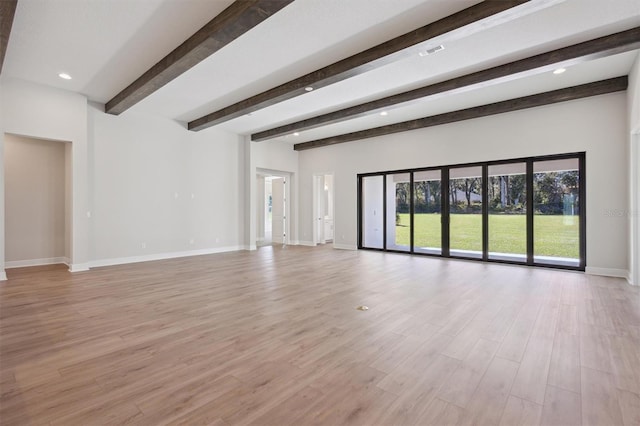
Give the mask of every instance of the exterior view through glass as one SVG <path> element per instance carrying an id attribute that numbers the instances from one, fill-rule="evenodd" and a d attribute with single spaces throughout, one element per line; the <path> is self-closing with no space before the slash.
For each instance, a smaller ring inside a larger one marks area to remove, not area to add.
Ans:
<path id="1" fill-rule="evenodd" d="M 578 266 L 580 258 L 579 229 L 580 220 L 579 211 L 580 198 L 579 193 L 579 161 L 575 158 L 534 162 L 533 184 L 534 198 L 534 262 L 541 263 Z"/>
<path id="2" fill-rule="evenodd" d="M 439 256 L 556 267 L 584 270 L 586 263 L 584 203 L 584 175 L 585 153 L 570 154 L 408 170 L 364 174 L 359 176 L 359 247 Z"/>
<path id="3" fill-rule="evenodd" d="M 414 242 L 414 251 L 418 253 L 437 254 L 441 254 L 442 234 L 442 199 L 441 170 L 414 172 L 413 186 Z M 409 221 L 409 214 L 401 219 L 406 222 Z M 404 238 L 409 241 L 409 234 Z"/>
<path id="4" fill-rule="evenodd" d="M 526 215 L 527 199 L 526 176 L 526 163 L 522 162 L 488 166 L 488 232 L 488 258 L 492 259 L 519 262 L 527 262 L 527 230 Z"/>
<path id="5" fill-rule="evenodd" d="M 450 168 L 449 187 L 449 202 L 450 226 L 449 230 L 450 240 L 450 254 L 453 256 L 477 258 L 481 259 L 483 254 L 482 210 L 483 201 L 482 192 L 482 167 Z"/>

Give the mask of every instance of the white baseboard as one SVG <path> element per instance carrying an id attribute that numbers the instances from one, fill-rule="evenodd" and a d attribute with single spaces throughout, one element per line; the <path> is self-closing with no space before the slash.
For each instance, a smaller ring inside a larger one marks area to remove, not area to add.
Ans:
<path id="1" fill-rule="evenodd" d="M 5 262 L 5 267 L 6 269 L 26 267 L 39 266 L 57 264 L 64 264 L 69 265 L 70 261 L 67 257 L 55 257 L 53 258 L 31 259 L 27 260 L 15 261 L 9 261 Z"/>
<path id="2" fill-rule="evenodd" d="M 118 265 L 143 262 L 172 259 L 175 258 L 195 256 L 234 251 L 239 251 L 245 249 L 245 246 L 231 246 L 229 247 L 220 247 L 187 251 L 152 254 L 148 255 L 106 259 L 98 260 L 90 262 L 89 267 L 92 268 Z"/>
<path id="3" fill-rule="evenodd" d="M 629 273 L 627 270 L 611 268 L 585 267 L 585 273 L 591 275 L 606 276 L 610 277 L 623 278 L 629 280 Z"/>
<path id="4" fill-rule="evenodd" d="M 356 245 L 342 244 L 338 244 L 334 243 L 333 247 L 336 249 L 347 250 L 357 250 L 357 246 Z"/>
<path id="5" fill-rule="evenodd" d="M 69 264 L 69 272 L 73 273 L 80 272 L 84 272 L 89 271 L 90 267 L 90 263 L 83 263 L 81 264 Z"/>
<path id="6" fill-rule="evenodd" d="M 297 241 L 296 240 L 295 245 L 308 246 L 314 247 L 317 245 L 310 241 Z"/>
<path id="7" fill-rule="evenodd" d="M 5 271 L 3 270 L 1 271 L 0 272 L 0 281 L 7 281 L 7 276 Z"/>

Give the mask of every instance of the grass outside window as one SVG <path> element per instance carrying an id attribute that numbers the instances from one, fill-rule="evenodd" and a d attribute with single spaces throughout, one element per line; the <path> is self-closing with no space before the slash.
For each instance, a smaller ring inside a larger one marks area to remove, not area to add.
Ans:
<path id="1" fill-rule="evenodd" d="M 535 256 L 545 256 L 569 258 L 579 258 L 579 246 L 578 242 L 579 228 L 579 216 L 547 215 L 535 215 L 534 220 L 535 229 L 534 237 Z M 489 216 L 489 239 L 491 252 L 522 254 L 526 253 L 526 238 L 523 232 L 526 228 L 526 215 L 513 215 L 495 214 Z M 459 249 L 475 251 L 482 251 L 482 240 L 477 236 L 482 235 L 482 225 L 481 216 L 465 214 L 451 214 L 451 224 L 457 229 L 450 242 L 451 246 Z M 414 238 L 414 247 L 440 247 L 441 243 L 440 236 L 441 214 L 414 214 L 415 233 Z M 396 228 L 396 244 L 409 246 L 410 239 L 409 214 L 399 214 L 399 224 Z"/>

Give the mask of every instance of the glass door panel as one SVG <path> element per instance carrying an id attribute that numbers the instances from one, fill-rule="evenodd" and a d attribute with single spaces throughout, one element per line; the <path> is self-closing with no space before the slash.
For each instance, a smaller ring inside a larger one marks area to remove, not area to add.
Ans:
<path id="1" fill-rule="evenodd" d="M 526 163 L 517 163 L 494 165 L 488 166 L 488 184 L 487 188 L 488 194 L 488 258 L 495 260 L 526 262 L 527 258 L 526 190 Z"/>
<path id="2" fill-rule="evenodd" d="M 580 233 L 579 162 L 577 158 L 534 162 L 533 170 L 534 222 L 533 232 L 534 238 L 534 263 L 568 266 L 580 266 Z"/>
<path id="3" fill-rule="evenodd" d="M 441 254 L 442 233 L 441 196 L 442 191 L 441 182 L 441 170 L 433 170 L 429 171 L 414 172 L 414 252 L 418 253 Z"/>
<path id="4" fill-rule="evenodd" d="M 383 197 L 384 193 L 383 186 L 383 176 L 368 176 L 362 178 L 361 185 L 361 218 L 362 246 L 366 248 L 384 249 L 383 232 L 384 225 L 383 202 Z"/>
<path id="5" fill-rule="evenodd" d="M 449 186 L 450 226 L 450 252 L 451 256 L 482 258 L 482 167 L 450 168 Z"/>
<path id="6" fill-rule="evenodd" d="M 387 234 L 386 243 L 387 250 L 410 251 L 410 238 L 411 234 L 410 221 L 410 173 L 402 173 L 400 174 L 390 174 L 386 176 L 386 230 Z"/>

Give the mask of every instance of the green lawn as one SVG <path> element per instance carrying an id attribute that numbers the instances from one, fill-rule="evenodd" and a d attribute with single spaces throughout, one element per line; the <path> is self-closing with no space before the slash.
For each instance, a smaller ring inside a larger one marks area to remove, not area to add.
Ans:
<path id="1" fill-rule="evenodd" d="M 558 215 L 535 215 L 534 220 L 534 249 L 535 255 L 573 258 L 579 258 L 578 245 L 578 216 L 567 217 Z M 489 215 L 489 252 L 522 254 L 526 253 L 526 215 Z M 451 214 L 451 224 L 450 247 L 455 249 L 482 251 L 481 237 L 481 215 L 461 214 Z M 441 247 L 440 214 L 416 214 L 414 219 L 415 225 L 415 247 Z M 400 214 L 400 226 L 396 226 L 396 245 L 409 245 L 409 214 Z"/>

